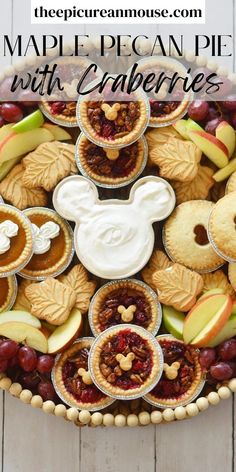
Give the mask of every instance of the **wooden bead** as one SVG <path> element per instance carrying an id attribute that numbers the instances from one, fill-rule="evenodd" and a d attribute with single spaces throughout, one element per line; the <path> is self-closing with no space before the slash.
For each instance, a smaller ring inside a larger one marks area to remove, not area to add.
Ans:
<path id="1" fill-rule="evenodd" d="M 220 402 L 220 398 L 217 392 L 210 392 L 207 397 L 210 404 L 212 405 L 216 405 Z"/>
<path id="2" fill-rule="evenodd" d="M 126 424 L 126 417 L 124 415 L 120 414 L 119 414 L 115 416 L 115 426 L 120 427 L 124 427 Z"/>
<path id="3" fill-rule="evenodd" d="M 162 413 L 160 411 L 156 410 L 156 411 L 151 412 L 151 422 L 154 424 L 158 424 L 162 422 L 163 416 L 162 418 Z"/>
<path id="4" fill-rule="evenodd" d="M 176 407 L 174 411 L 175 417 L 178 420 L 182 420 L 186 418 L 187 414 L 185 407 L 181 406 L 177 406 L 179 407 Z"/>
<path id="5" fill-rule="evenodd" d="M 207 398 L 205 397 L 201 397 L 196 400 L 197 407 L 198 407 L 200 411 L 204 411 L 205 410 L 209 407 L 209 403 Z"/>
<path id="6" fill-rule="evenodd" d="M 17 383 L 12 383 L 12 384 L 9 390 L 10 394 L 16 397 L 20 397 L 19 396 L 22 391 L 22 387 L 21 384 Z"/>
<path id="7" fill-rule="evenodd" d="M 229 387 L 231 391 L 235 393 L 236 391 L 236 378 L 232 379 L 231 379 L 228 384 Z"/>
<path id="8" fill-rule="evenodd" d="M 10 389 L 12 382 L 10 378 L 6 377 L 0 380 L 0 388 L 7 391 Z"/>
<path id="9" fill-rule="evenodd" d="M 114 420 L 115 420 L 113 415 L 109 413 L 107 413 L 103 415 L 103 424 L 104 426 L 108 426 L 109 427 L 114 425 Z"/>
<path id="10" fill-rule="evenodd" d="M 214 72 L 218 69 L 218 65 L 215 61 L 209 60 L 207 63 L 207 67 L 210 71 Z"/>
<path id="11" fill-rule="evenodd" d="M 77 409 L 74 407 L 70 407 L 72 408 L 69 408 L 66 412 L 67 419 L 70 421 L 76 421 L 78 418 L 79 413 Z"/>
<path id="12" fill-rule="evenodd" d="M 65 405 L 61 404 L 57 404 L 59 405 L 56 405 L 54 412 L 55 415 L 59 417 L 65 417 L 66 413 L 66 409 Z"/>
<path id="13" fill-rule="evenodd" d="M 228 399 L 231 395 L 231 393 L 230 389 L 226 386 L 223 386 L 218 389 L 218 394 L 220 398 L 224 400 Z"/>
<path id="14" fill-rule="evenodd" d="M 52 401 L 49 400 L 44 402 L 42 408 L 45 413 L 52 414 L 54 412 L 55 408 L 55 403 Z"/>
<path id="15" fill-rule="evenodd" d="M 91 416 L 90 412 L 86 410 L 83 410 L 79 412 L 79 421 L 84 424 L 88 424 L 90 421 Z"/>
<path id="16" fill-rule="evenodd" d="M 13 66 L 7 66 L 9 67 L 5 68 L 4 72 L 6 77 L 12 77 L 14 74 L 15 70 Z"/>
<path id="17" fill-rule="evenodd" d="M 23 389 L 21 393 L 19 399 L 20 397 L 20 400 L 24 403 L 29 404 L 31 401 L 33 395 L 31 391 L 27 389 Z"/>
<path id="18" fill-rule="evenodd" d="M 188 50 L 186 51 L 185 52 L 185 57 L 188 62 L 194 62 L 195 58 L 195 55 L 193 51 Z"/>
<path id="19" fill-rule="evenodd" d="M 170 408 L 166 408 L 163 412 L 163 417 L 165 421 L 170 422 L 174 420 L 175 419 L 175 415 L 173 410 Z"/>
<path id="20" fill-rule="evenodd" d="M 221 76 L 227 77 L 228 75 L 228 69 L 224 67 L 222 67 L 222 66 L 217 69 L 217 73 L 220 77 Z"/>
<path id="21" fill-rule="evenodd" d="M 41 396 L 39 395 L 34 395 L 31 400 L 31 406 L 34 408 L 41 408 L 43 404 L 43 400 Z"/>
<path id="22" fill-rule="evenodd" d="M 102 413 L 98 412 L 96 412 L 92 414 L 91 419 L 91 423 L 95 426 L 99 426 L 101 425 L 103 421 L 103 417 Z"/>
<path id="23" fill-rule="evenodd" d="M 193 417 L 198 415 L 199 411 L 198 407 L 197 407 L 196 403 L 188 403 L 190 404 L 186 405 L 186 409 L 188 416 Z"/>
<path id="24" fill-rule="evenodd" d="M 131 427 L 135 427 L 138 426 L 139 423 L 138 416 L 134 414 L 129 414 L 127 417 L 127 425 Z"/>
<path id="25" fill-rule="evenodd" d="M 203 56 L 200 56 L 196 58 L 196 63 L 198 67 L 202 67 L 206 66 L 207 62 L 207 57 Z"/>
<path id="26" fill-rule="evenodd" d="M 140 414 L 139 412 L 138 418 L 141 425 L 146 425 L 150 424 L 151 420 L 150 415 L 148 412 L 141 412 Z"/>

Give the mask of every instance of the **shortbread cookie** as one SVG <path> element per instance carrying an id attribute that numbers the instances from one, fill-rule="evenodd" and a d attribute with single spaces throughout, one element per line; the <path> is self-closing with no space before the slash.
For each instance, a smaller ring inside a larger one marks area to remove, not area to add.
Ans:
<path id="1" fill-rule="evenodd" d="M 211 188 L 213 187 L 214 181 L 212 177 L 215 171 L 206 166 L 201 166 L 200 164 L 196 177 L 190 182 L 183 182 L 173 181 L 171 184 L 175 191 L 177 204 L 180 204 L 190 200 L 205 200 L 207 197 Z"/>
<path id="2" fill-rule="evenodd" d="M 197 297 L 201 292 L 203 288 L 203 279 L 198 273 L 194 272 L 179 264 L 174 264 L 173 266 L 166 269 L 155 272 L 153 276 L 153 283 L 158 293 L 159 302 L 171 306 L 180 311 L 189 311 L 196 302 Z"/>
<path id="3" fill-rule="evenodd" d="M 236 190 L 236 172 L 234 172 L 229 178 L 226 185 L 226 194 L 233 192 L 235 192 Z"/>
<path id="4" fill-rule="evenodd" d="M 31 312 L 31 303 L 25 293 L 25 289 L 33 283 L 32 281 L 24 279 L 22 279 L 18 286 L 18 291 L 15 303 L 13 307 L 14 310 L 24 311 Z"/>
<path id="5" fill-rule="evenodd" d="M 94 293 L 96 288 L 96 281 L 90 281 L 87 270 L 83 266 L 82 264 L 77 264 L 79 265 L 74 266 L 70 272 L 66 275 L 61 275 L 59 279 L 62 283 L 69 287 L 73 289 L 76 294 L 76 298 L 75 307 L 80 310 L 82 314 L 86 313 L 88 311 L 90 300 Z"/>
<path id="6" fill-rule="evenodd" d="M 155 289 L 155 286 L 152 279 L 155 272 L 159 270 L 164 270 L 173 265 L 173 263 L 163 251 L 156 249 L 153 253 L 147 265 L 143 270 L 141 274 L 143 279 L 151 288 Z"/>
<path id="7" fill-rule="evenodd" d="M 173 261 L 183 265 L 199 272 L 205 272 L 214 271 L 224 263 L 223 259 L 214 251 L 208 239 L 207 233 L 208 221 L 210 213 L 215 205 L 211 202 L 200 200 L 193 200 L 179 205 L 165 223 L 163 231 L 163 240 L 167 253 Z"/>
<path id="8" fill-rule="evenodd" d="M 220 288 L 225 292 L 223 293 L 227 294 L 231 296 L 234 296 L 234 291 L 232 287 L 229 282 L 227 277 L 222 270 L 217 270 L 217 271 L 213 273 L 203 274 L 202 276 L 204 284 L 203 291 L 206 292 L 216 288 Z"/>
<path id="9" fill-rule="evenodd" d="M 151 166 L 156 164 L 152 161 L 151 155 L 150 155 L 152 150 L 157 146 L 160 148 L 160 146 L 164 145 L 168 141 L 174 138 L 178 139 L 183 140 L 179 133 L 178 134 L 172 126 L 165 126 L 167 127 L 153 128 L 149 128 L 149 129 L 145 134 L 146 139 L 147 141 L 149 153 L 148 158 L 148 165 Z"/>
<path id="10" fill-rule="evenodd" d="M 57 280 L 52 278 L 49 278 L 42 282 L 32 284 L 25 289 L 26 296 L 32 304 L 31 313 L 38 318 L 44 320 L 53 325 L 61 325 L 67 320 L 76 302 L 76 294 L 73 289 Z"/>
<path id="11" fill-rule="evenodd" d="M 211 212 L 209 219 L 208 230 L 209 241 L 211 242 L 212 246 L 219 256 L 225 260 L 229 262 L 236 262 L 236 191 L 228 194 L 218 201 L 215 206 Z"/>

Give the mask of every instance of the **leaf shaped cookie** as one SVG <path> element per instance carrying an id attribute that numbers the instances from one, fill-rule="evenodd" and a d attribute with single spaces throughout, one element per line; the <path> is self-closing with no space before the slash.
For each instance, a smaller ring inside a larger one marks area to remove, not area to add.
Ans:
<path id="1" fill-rule="evenodd" d="M 168 141 L 173 138 L 179 139 L 182 140 L 182 138 L 179 133 L 178 134 L 172 126 L 166 126 L 168 127 L 150 129 L 145 135 L 145 136 L 147 140 L 149 153 L 148 156 L 148 165 L 152 165 L 156 163 L 152 160 L 150 151 L 156 147 L 157 146 L 159 147 L 163 145 Z"/>
<path id="2" fill-rule="evenodd" d="M 70 174 L 76 174 L 78 173 L 78 169 L 76 164 L 75 155 L 75 145 L 58 142 L 58 148 L 60 151 L 60 152 L 64 159 L 67 159 L 69 162 L 71 167 L 70 172 Z"/>
<path id="3" fill-rule="evenodd" d="M 95 291 L 96 287 L 96 282 L 92 281 L 89 281 L 88 274 L 87 270 L 81 264 L 77 264 L 79 265 L 74 266 L 72 270 L 66 275 L 59 276 L 59 279 L 62 283 L 72 288 L 76 294 L 76 301 L 75 305 L 81 312 L 83 314 L 87 312 L 89 307 L 90 300 Z"/>
<path id="4" fill-rule="evenodd" d="M 201 158 L 201 152 L 194 143 L 173 138 L 163 145 L 154 147 L 151 151 L 150 156 L 151 161 L 160 168 L 160 174 L 162 177 L 183 182 L 188 182 L 194 179 L 198 171 L 198 165 Z"/>
<path id="5" fill-rule="evenodd" d="M 29 154 L 23 159 L 23 163 L 25 170 L 23 177 L 23 183 L 28 188 L 42 187 L 47 191 L 52 191 L 56 186 L 58 182 L 67 176 L 70 175 L 72 166 L 71 160 L 68 158 L 68 150 L 64 149 L 69 145 L 55 141 L 50 143 L 45 143 L 41 145 L 33 152 Z M 65 157 L 65 151 L 67 154 Z"/>
<path id="6" fill-rule="evenodd" d="M 175 191 L 177 204 L 180 204 L 187 201 L 192 200 L 205 200 L 214 184 L 213 176 L 214 172 L 211 168 L 204 166 L 199 166 L 198 172 L 194 179 L 190 182 L 172 182 L 172 185 Z"/>
<path id="7" fill-rule="evenodd" d="M 158 297 L 160 302 L 171 306 L 180 311 L 189 311 L 196 302 L 196 298 L 203 288 L 203 279 L 199 274 L 190 270 L 179 264 L 175 264 L 169 268 L 155 272 L 153 276 L 153 283 L 158 293 Z"/>
<path id="8" fill-rule="evenodd" d="M 13 307 L 14 310 L 17 310 L 31 312 L 31 303 L 25 293 L 25 289 L 33 283 L 32 281 L 28 280 L 24 279 L 26 280 L 22 280 L 18 287 L 18 291 L 17 296 L 15 303 Z"/>
<path id="9" fill-rule="evenodd" d="M 143 279 L 149 286 L 155 290 L 155 286 L 152 279 L 155 272 L 159 270 L 163 270 L 166 269 L 172 265 L 173 265 L 173 263 L 163 251 L 156 249 L 153 253 L 148 263 L 148 264 L 143 270 L 141 274 Z"/>
<path id="10" fill-rule="evenodd" d="M 203 291 L 205 292 L 216 288 L 220 288 L 223 289 L 224 293 L 230 295 L 234 297 L 235 293 L 232 286 L 231 285 L 228 281 L 227 277 L 222 270 L 218 270 L 212 273 L 202 274 L 202 276 L 204 284 Z"/>
<path id="11" fill-rule="evenodd" d="M 29 207 L 42 206 L 47 206 L 47 195 L 45 191 L 41 188 L 28 188 L 25 186 L 23 181 L 24 169 L 22 164 L 17 164 L 0 184 L 0 193 L 7 202 L 9 202 L 16 207 L 21 210 L 23 210 Z"/>
<path id="12" fill-rule="evenodd" d="M 76 302 L 76 294 L 73 289 L 57 280 L 52 278 L 49 278 L 44 281 L 39 283 L 33 283 L 25 289 L 25 293 L 32 305 L 31 309 L 31 313 L 38 318 L 48 321 L 51 325 L 61 325 L 67 320 Z"/>

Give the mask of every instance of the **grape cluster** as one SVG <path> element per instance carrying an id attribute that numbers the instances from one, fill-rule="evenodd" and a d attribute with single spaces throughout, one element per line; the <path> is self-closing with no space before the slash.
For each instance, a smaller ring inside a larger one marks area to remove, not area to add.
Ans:
<path id="1" fill-rule="evenodd" d="M 24 90 L 26 91 L 22 91 L 19 98 L 20 100 L 16 102 L 12 102 L 5 99 L 4 101 L 0 101 L 0 128 L 6 124 L 11 123 L 16 123 L 22 120 L 24 116 L 28 114 L 29 110 L 37 106 L 37 102 L 33 98 L 31 92 Z M 2 92 L 2 85 L 0 85 L 0 96 L 6 97 Z M 9 91 L 8 94 L 9 96 Z"/>
<path id="2" fill-rule="evenodd" d="M 54 365 L 54 359 L 51 355 L 43 354 L 39 354 L 32 348 L 28 346 L 21 346 L 13 340 L 5 339 L 0 341 L 0 372 L 7 372 L 12 379 L 21 383 L 23 387 L 29 389 L 34 393 L 38 393 L 44 401 L 49 400 L 55 400 L 56 394 L 50 379 L 51 371 Z"/>
<path id="3" fill-rule="evenodd" d="M 228 380 L 236 376 L 236 339 L 234 338 L 221 343 L 217 348 L 205 348 L 201 350 L 199 360 L 202 367 L 207 373 L 207 381 L 210 383 L 217 383 L 214 381 L 221 381 Z"/>

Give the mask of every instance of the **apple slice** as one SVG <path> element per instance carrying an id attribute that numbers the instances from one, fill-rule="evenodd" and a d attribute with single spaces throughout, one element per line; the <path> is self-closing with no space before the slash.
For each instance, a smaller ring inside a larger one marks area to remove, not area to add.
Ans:
<path id="1" fill-rule="evenodd" d="M 167 331 L 172 334 L 175 338 L 183 340 L 183 330 L 185 315 L 182 313 L 176 310 L 172 307 L 163 305 L 163 322 Z"/>
<path id="2" fill-rule="evenodd" d="M 215 347 L 227 340 L 230 339 L 236 335 L 236 313 L 232 314 L 227 322 L 223 328 L 216 337 L 215 337 L 209 342 L 208 346 L 211 347 Z"/>
<path id="3" fill-rule="evenodd" d="M 13 311 L 8 311 L 0 313 L 0 325 L 4 323 L 13 322 L 22 322 L 30 325 L 36 328 L 41 328 L 41 323 L 39 319 L 34 316 L 30 313 L 25 311 L 15 310 L 11 310 Z"/>
<path id="4" fill-rule="evenodd" d="M 47 130 L 43 128 L 39 128 L 34 130 L 19 134 L 13 133 L 8 136 L 0 142 L 0 163 L 5 162 L 32 151 L 38 147 L 41 144 L 45 142 L 49 142 L 54 140 L 54 136 Z"/>
<path id="5" fill-rule="evenodd" d="M 218 171 L 213 175 L 213 179 L 217 182 L 223 181 L 224 180 L 228 178 L 232 173 L 236 171 L 236 158 L 235 158 L 231 160 L 228 165 Z"/>
<path id="6" fill-rule="evenodd" d="M 204 129 L 196 122 L 190 118 L 189 117 L 186 121 L 186 128 L 187 134 L 191 131 L 204 131 Z"/>
<path id="7" fill-rule="evenodd" d="M 187 140 L 189 139 L 188 134 L 186 128 L 186 126 L 187 120 L 182 119 L 178 121 L 172 125 L 175 130 L 185 139 Z"/>
<path id="8" fill-rule="evenodd" d="M 17 156 L 17 157 L 8 161 L 6 161 L 1 165 L 0 166 L 0 183 L 11 170 L 24 156 Z"/>
<path id="9" fill-rule="evenodd" d="M 198 298 L 197 303 L 198 303 L 203 300 L 207 298 L 212 295 L 219 294 L 223 294 L 224 292 L 225 291 L 221 288 L 215 288 L 207 291 L 202 295 Z"/>
<path id="10" fill-rule="evenodd" d="M 72 138 L 70 134 L 65 130 L 57 125 L 54 125 L 50 123 L 44 123 L 43 128 L 44 128 L 50 131 L 53 135 L 55 140 L 58 141 L 62 141 L 71 140 Z"/>
<path id="11" fill-rule="evenodd" d="M 8 136 L 12 134 L 12 130 L 13 124 L 11 123 L 8 124 L 3 126 L 0 130 L 0 142 Z"/>
<path id="12" fill-rule="evenodd" d="M 204 131 L 189 131 L 189 137 L 200 149 L 217 167 L 221 168 L 225 167 L 228 163 L 228 159 L 229 155 L 228 150 L 225 145 L 214 136 Z"/>
<path id="13" fill-rule="evenodd" d="M 226 323 L 232 312 L 232 300 L 230 296 L 225 294 L 216 294 L 201 300 L 203 301 L 197 303 L 191 310 L 187 316 L 184 323 L 183 337 L 186 344 L 190 343 L 199 347 L 206 346 L 208 342 L 217 335 Z"/>
<path id="14" fill-rule="evenodd" d="M 217 126 L 216 131 L 216 138 L 223 142 L 227 148 L 229 153 L 229 159 L 233 154 L 235 149 L 236 141 L 235 131 L 233 127 L 227 122 L 223 121 Z"/>
<path id="15" fill-rule="evenodd" d="M 12 130 L 17 133 L 24 133 L 31 130 L 39 128 L 43 125 L 44 121 L 44 117 L 41 111 L 37 110 L 31 114 L 27 116 L 17 123 L 13 125 Z"/>
<path id="16" fill-rule="evenodd" d="M 232 309 L 232 315 L 236 315 L 236 302 L 234 299 Z"/>
<path id="17" fill-rule="evenodd" d="M 79 335 L 82 329 L 83 322 L 81 312 L 77 309 L 73 309 L 69 317 L 65 323 L 57 328 L 55 330 L 48 339 L 48 352 L 51 354 L 55 354 L 67 348 Z"/>
<path id="18" fill-rule="evenodd" d="M 47 339 L 42 332 L 38 329 L 30 325 L 23 322 L 11 321 L 13 322 L 8 322 L 0 325 L 0 335 L 8 338 L 20 343 L 24 343 L 42 353 L 47 353 L 48 347 Z"/>

